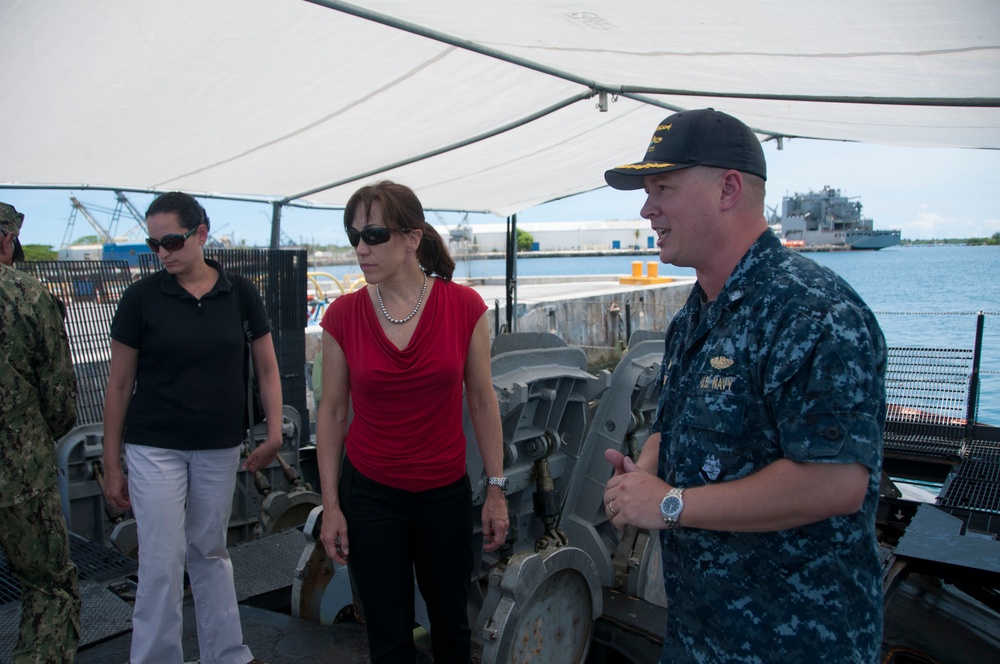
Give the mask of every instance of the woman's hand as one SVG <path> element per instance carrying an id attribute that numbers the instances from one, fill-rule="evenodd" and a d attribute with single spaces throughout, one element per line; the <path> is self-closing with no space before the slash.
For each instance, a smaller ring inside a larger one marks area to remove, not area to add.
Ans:
<path id="1" fill-rule="evenodd" d="M 130 504 L 127 480 L 121 468 L 110 468 L 105 465 L 103 479 L 103 483 L 102 487 L 106 502 L 116 510 L 123 511 L 130 509 Z"/>
<path id="2" fill-rule="evenodd" d="M 243 464 L 243 470 L 251 472 L 255 472 L 269 466 L 275 459 L 281 447 L 282 443 L 281 437 L 269 438 L 253 450 Z"/>
<path id="3" fill-rule="evenodd" d="M 324 507 L 323 511 L 320 540 L 323 545 L 328 557 L 340 564 L 347 565 L 349 552 L 349 545 L 346 520 L 342 512 L 338 507 Z"/>
<path id="4" fill-rule="evenodd" d="M 507 501 L 502 491 L 497 487 L 490 486 L 487 490 L 487 494 L 482 513 L 482 529 L 484 541 L 483 550 L 489 552 L 496 550 L 506 542 L 509 526 L 509 515 Z"/>

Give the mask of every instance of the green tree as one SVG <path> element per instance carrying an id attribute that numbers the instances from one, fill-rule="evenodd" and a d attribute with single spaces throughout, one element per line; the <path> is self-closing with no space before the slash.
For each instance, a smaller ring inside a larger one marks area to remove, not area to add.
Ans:
<path id="1" fill-rule="evenodd" d="M 529 233 L 521 229 L 517 229 L 517 247 L 518 251 L 531 251 L 534 242 L 533 236 Z"/>
<path id="2" fill-rule="evenodd" d="M 1000 232 L 998 232 L 989 237 L 985 237 L 969 238 L 964 241 L 964 243 L 970 246 L 981 246 L 985 245 L 990 246 L 995 246 L 1000 245 Z"/>
<path id="3" fill-rule="evenodd" d="M 26 245 L 22 245 L 25 255 L 25 260 L 31 261 L 44 260 L 54 260 L 58 257 L 57 252 L 49 245 L 30 244 Z"/>

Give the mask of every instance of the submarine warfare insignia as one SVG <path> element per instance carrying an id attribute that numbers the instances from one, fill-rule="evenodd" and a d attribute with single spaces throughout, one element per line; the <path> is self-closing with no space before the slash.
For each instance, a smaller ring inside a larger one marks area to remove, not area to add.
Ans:
<path id="1" fill-rule="evenodd" d="M 733 360 L 722 356 L 718 356 L 711 358 L 710 365 L 714 368 L 718 370 L 723 370 L 733 366 L 734 362 Z"/>

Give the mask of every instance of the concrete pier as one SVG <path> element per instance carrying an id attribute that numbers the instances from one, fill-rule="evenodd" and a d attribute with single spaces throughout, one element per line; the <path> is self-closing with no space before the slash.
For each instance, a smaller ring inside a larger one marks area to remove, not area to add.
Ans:
<path id="1" fill-rule="evenodd" d="M 587 356 L 588 365 L 595 369 L 612 367 L 618 360 L 630 334 L 640 330 L 665 331 L 670 321 L 685 302 L 695 281 L 693 277 L 673 277 L 671 281 L 663 283 L 631 284 L 621 283 L 621 275 L 580 275 L 576 276 L 543 276 L 518 278 L 514 332 L 555 333 L 569 345 L 582 348 Z M 506 330 L 506 297 L 505 279 L 499 277 L 454 280 L 476 289 L 490 309 L 488 313 L 491 337 Z M 322 329 L 315 323 L 307 327 L 305 348 L 307 363 L 313 363 L 321 350 Z M 311 412 L 312 406 L 312 392 L 306 395 Z"/>
<path id="2" fill-rule="evenodd" d="M 626 341 L 625 334 L 642 329 L 665 331 L 667 325 L 686 300 L 694 281 L 692 277 L 675 277 L 667 283 L 622 284 L 619 275 L 582 275 L 578 276 L 524 277 L 518 279 L 514 332 L 552 332 L 573 346 L 612 349 Z M 489 308 L 491 336 L 505 330 L 507 297 L 504 279 L 498 277 L 455 280 L 476 289 Z M 319 352 L 321 331 L 317 324 L 306 329 L 306 358 L 310 363 Z M 631 315 L 630 321 L 625 320 L 626 310 Z"/>

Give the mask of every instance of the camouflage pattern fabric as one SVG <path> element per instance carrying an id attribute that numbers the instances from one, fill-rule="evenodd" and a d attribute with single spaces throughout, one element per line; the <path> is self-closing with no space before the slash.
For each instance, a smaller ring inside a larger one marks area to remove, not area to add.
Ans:
<path id="1" fill-rule="evenodd" d="M 785 247 L 767 230 L 743 258 L 718 297 L 703 313 L 699 286 L 668 328 L 661 372 L 661 392 L 654 430 L 661 431 L 659 476 L 675 486 L 689 487 L 741 479 L 782 458 L 817 463 L 861 463 L 871 471 L 862 511 L 780 532 L 742 533 L 680 528 L 661 532 L 665 581 L 669 605 L 667 631 L 661 662 L 877 662 L 879 657 L 882 625 L 881 576 L 875 527 L 885 403 L 886 345 L 876 319 L 858 295 L 835 273 Z"/>
<path id="2" fill-rule="evenodd" d="M 4 234 L 11 234 L 18 235 L 23 223 L 24 215 L 20 213 L 11 205 L 4 203 L 0 203 L 0 231 Z"/>
<path id="3" fill-rule="evenodd" d="M 5 550 L 9 567 L 22 586 L 22 609 L 20 635 L 13 662 L 72 662 L 78 640 L 80 603 L 76 569 L 70 561 L 67 528 L 63 519 L 57 481 L 56 440 L 68 432 L 75 422 L 76 383 L 61 312 L 55 297 L 38 280 L 5 265 L 0 265 L 0 396 L 0 544 Z"/>
<path id="4" fill-rule="evenodd" d="M 69 542 L 58 491 L 48 491 L 0 512 L 0 544 L 4 549 L 10 570 L 22 586 L 22 607 L 18 642 L 12 654 L 12 664 L 60 664 L 73 662 L 80 636 L 80 613 L 81 605 L 77 571 L 69 556 Z M 54 483 L 55 472 L 50 476 Z"/>
<path id="5" fill-rule="evenodd" d="M 38 480 L 46 474 L 46 469 L 55 467 L 54 443 L 72 428 L 76 418 L 76 381 L 61 312 L 56 298 L 36 279 L 7 266 L 0 266 L 0 358 L 4 369 L 0 374 L 0 412 L 4 417 L 0 429 L 0 509 L 52 488 Z"/>

